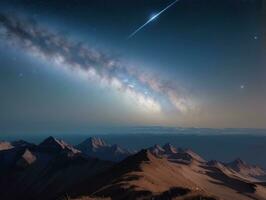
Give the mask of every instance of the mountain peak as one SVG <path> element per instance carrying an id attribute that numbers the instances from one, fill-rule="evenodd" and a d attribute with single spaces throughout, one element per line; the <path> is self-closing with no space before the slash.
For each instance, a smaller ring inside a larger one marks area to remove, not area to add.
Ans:
<path id="1" fill-rule="evenodd" d="M 252 177 L 260 179 L 261 177 L 264 181 L 265 179 L 266 172 L 261 168 L 255 165 L 251 165 L 242 160 L 238 158 L 233 161 L 224 165 L 228 166 L 227 167 L 240 174 L 245 177 Z"/>
<path id="2" fill-rule="evenodd" d="M 155 148 L 162 149 L 163 150 L 161 146 L 159 144 L 155 144 L 154 147 Z"/>
<path id="3" fill-rule="evenodd" d="M 200 162 L 205 162 L 205 160 L 199 155 L 192 150 L 191 149 L 182 150 L 188 154 L 194 159 Z"/>
<path id="4" fill-rule="evenodd" d="M 209 166 L 218 167 L 222 165 L 222 163 L 216 160 L 211 160 L 207 162 L 208 167 Z"/>
<path id="5" fill-rule="evenodd" d="M 73 147 L 62 140 L 57 139 L 51 136 L 50 136 L 44 140 L 44 141 L 39 144 L 39 148 L 40 147 L 43 149 L 45 149 L 49 151 L 57 151 L 66 150 L 70 151 L 74 153 L 76 153 L 79 151 L 73 148 Z"/>
<path id="6" fill-rule="evenodd" d="M 90 142 L 90 143 L 92 146 L 97 148 L 98 147 L 108 146 L 106 142 L 101 138 L 97 137 L 91 137 L 86 141 Z"/>
<path id="7" fill-rule="evenodd" d="M 113 144 L 110 148 L 112 152 L 113 151 L 115 153 L 124 153 L 128 152 L 126 151 L 116 144 L 114 146 Z"/>
<path id="8" fill-rule="evenodd" d="M 89 148 L 93 150 L 103 147 L 109 146 L 102 138 L 96 137 L 91 137 L 85 140 L 77 146 L 80 148 Z"/>
<path id="9" fill-rule="evenodd" d="M 41 144 L 46 143 L 50 143 L 56 141 L 56 139 L 52 136 L 47 137 L 46 140 L 45 138 Z"/>
<path id="10" fill-rule="evenodd" d="M 77 150 L 78 149 L 85 154 L 92 157 L 96 157 L 104 160 L 119 161 L 130 155 L 131 153 L 128 151 L 115 144 L 116 145 L 110 145 L 103 140 L 102 138 L 96 137 L 90 137 L 81 143 L 76 146 Z"/>
<path id="11" fill-rule="evenodd" d="M 169 143 L 166 143 L 163 147 L 163 148 L 166 152 L 167 153 L 177 153 L 177 151 L 175 147 Z"/>
<path id="12" fill-rule="evenodd" d="M 134 161 L 135 164 L 138 164 L 144 162 L 151 161 L 157 158 L 151 151 L 146 149 L 143 149 L 141 150 L 137 153 L 131 156 L 130 156 L 126 159 L 125 160 L 125 161 L 129 160 Z"/>
<path id="13" fill-rule="evenodd" d="M 233 163 L 238 164 L 247 165 L 247 163 L 239 158 L 238 158 L 234 160 Z"/>
<path id="14" fill-rule="evenodd" d="M 156 155 L 161 155 L 165 153 L 165 151 L 160 145 L 156 144 L 155 145 L 147 149 L 153 154 Z"/>
<path id="15" fill-rule="evenodd" d="M 233 161 L 227 164 L 229 166 L 235 170 L 239 170 L 238 171 L 242 169 L 243 168 L 250 168 L 250 166 L 245 162 L 239 158 L 238 158 Z"/>
<path id="16" fill-rule="evenodd" d="M 64 147 L 64 145 L 57 139 L 51 136 L 49 136 L 49 137 L 44 140 L 44 141 L 40 143 L 40 146 L 48 146 L 46 145 L 51 146 L 58 146 L 58 145 L 62 147 L 63 149 Z"/>

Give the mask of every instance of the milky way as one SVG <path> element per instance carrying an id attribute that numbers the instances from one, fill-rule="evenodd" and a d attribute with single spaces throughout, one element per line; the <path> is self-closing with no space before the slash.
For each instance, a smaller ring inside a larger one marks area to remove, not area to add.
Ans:
<path id="1" fill-rule="evenodd" d="M 165 103 L 161 102 L 166 102 L 179 113 L 184 113 L 191 108 L 191 101 L 188 97 L 184 89 L 178 86 L 172 81 L 162 80 L 156 76 L 143 72 L 137 67 L 131 67 L 128 65 L 123 63 L 117 58 L 111 55 L 106 54 L 87 45 L 81 42 L 75 42 L 61 35 L 39 25 L 35 21 L 29 20 L 22 20 L 18 17 L 4 14 L 0 14 L 0 32 L 3 38 L 11 44 L 17 47 L 22 47 L 27 52 L 45 60 L 50 61 L 73 70 L 78 70 L 85 74 L 91 79 L 112 87 L 131 97 L 144 108 L 153 111 L 160 112 L 164 110 Z"/>

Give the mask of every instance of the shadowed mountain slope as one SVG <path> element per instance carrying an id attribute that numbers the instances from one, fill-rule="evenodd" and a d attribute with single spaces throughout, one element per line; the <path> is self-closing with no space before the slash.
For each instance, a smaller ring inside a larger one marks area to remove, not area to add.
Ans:
<path id="1" fill-rule="evenodd" d="M 113 165 L 111 162 L 98 160 L 98 159 L 88 157 L 81 153 L 70 145 L 61 140 L 56 139 L 52 137 L 49 137 L 41 143 L 39 145 L 19 147 L 6 150 L 0 151 L 0 186 L 1 190 L 0 195 L 0 199 L 25 199 L 29 200 L 38 199 L 55 199 L 63 194 L 76 183 L 86 178 L 91 177 L 98 173 L 104 171 L 108 168 Z"/>
<path id="2" fill-rule="evenodd" d="M 73 195 L 81 194 L 96 197 L 102 197 L 120 200 L 125 199 L 200 199 L 225 199 L 230 200 L 265 199 L 266 189 L 262 186 L 242 179 L 238 177 L 232 177 L 228 175 L 215 166 L 209 166 L 207 162 L 204 162 L 191 156 L 190 162 L 176 162 L 176 160 L 169 159 L 170 156 L 166 156 L 167 153 L 162 154 L 165 156 L 158 155 L 158 150 L 162 151 L 164 148 L 157 145 L 147 150 L 143 150 L 138 153 L 127 158 L 121 162 L 116 164 L 100 176 L 96 178 L 95 184 L 97 185 L 94 192 L 86 191 L 86 181 L 82 182 L 74 189 Z M 179 152 L 178 151 L 169 151 L 170 154 Z M 182 159 L 188 159 L 185 157 L 179 157 L 179 161 Z M 152 152 L 150 149 L 156 150 L 156 153 Z"/>
<path id="3" fill-rule="evenodd" d="M 157 199 L 195 200 L 199 199 L 214 200 L 251 200 L 255 199 L 260 200 L 265 200 L 266 194 L 265 183 L 258 181 L 257 177 L 261 176 L 265 173 L 260 167 L 249 165 L 239 159 L 227 164 L 216 161 L 207 162 L 199 155 L 191 150 L 187 150 L 176 148 L 168 143 L 163 146 L 155 145 L 147 149 L 144 149 L 135 154 L 129 156 L 119 162 L 115 162 L 105 161 L 88 156 L 88 154 L 76 149 L 71 145 L 63 141 L 52 137 L 49 137 L 38 145 L 31 144 L 26 142 L 18 142 L 10 148 L 0 151 L 0 199 L 4 199 L 13 200 L 17 199 L 24 200 L 33 200 L 82 199 L 144 200 Z M 99 152 L 99 149 L 106 148 L 110 150 L 119 148 L 115 145 L 112 146 L 100 139 L 91 138 L 81 144 L 92 152 Z M 109 154 L 112 158 L 114 154 Z"/>

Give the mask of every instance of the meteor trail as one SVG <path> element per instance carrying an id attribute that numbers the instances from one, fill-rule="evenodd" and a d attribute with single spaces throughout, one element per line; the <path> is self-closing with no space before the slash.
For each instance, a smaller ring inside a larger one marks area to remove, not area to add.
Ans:
<path id="1" fill-rule="evenodd" d="M 154 15 L 147 21 L 137 29 L 128 36 L 128 40 L 129 39 L 132 37 L 147 25 L 155 19 L 161 14 L 171 7 L 172 6 L 177 2 L 180 0 L 176 0 L 170 4 L 162 10 L 156 14 Z"/>

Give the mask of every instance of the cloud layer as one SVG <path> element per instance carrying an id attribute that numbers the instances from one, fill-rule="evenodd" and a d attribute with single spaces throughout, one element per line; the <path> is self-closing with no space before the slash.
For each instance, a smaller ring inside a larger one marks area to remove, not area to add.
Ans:
<path id="1" fill-rule="evenodd" d="M 0 14 L 0 33 L 10 44 L 24 48 L 28 52 L 49 61 L 52 61 L 61 66 L 80 71 L 93 80 L 116 89 L 129 96 L 144 108 L 153 111 L 158 112 L 162 111 L 164 106 L 162 102 L 166 102 L 179 112 L 184 113 L 192 108 L 192 104 L 184 90 L 177 86 L 171 81 L 160 80 L 158 77 L 141 71 L 136 67 L 131 67 L 121 62 L 117 58 L 90 47 L 84 43 L 79 42 L 75 42 L 57 33 L 51 31 L 38 25 L 35 21 L 29 20 L 22 20 L 18 17 L 4 14 Z"/>

